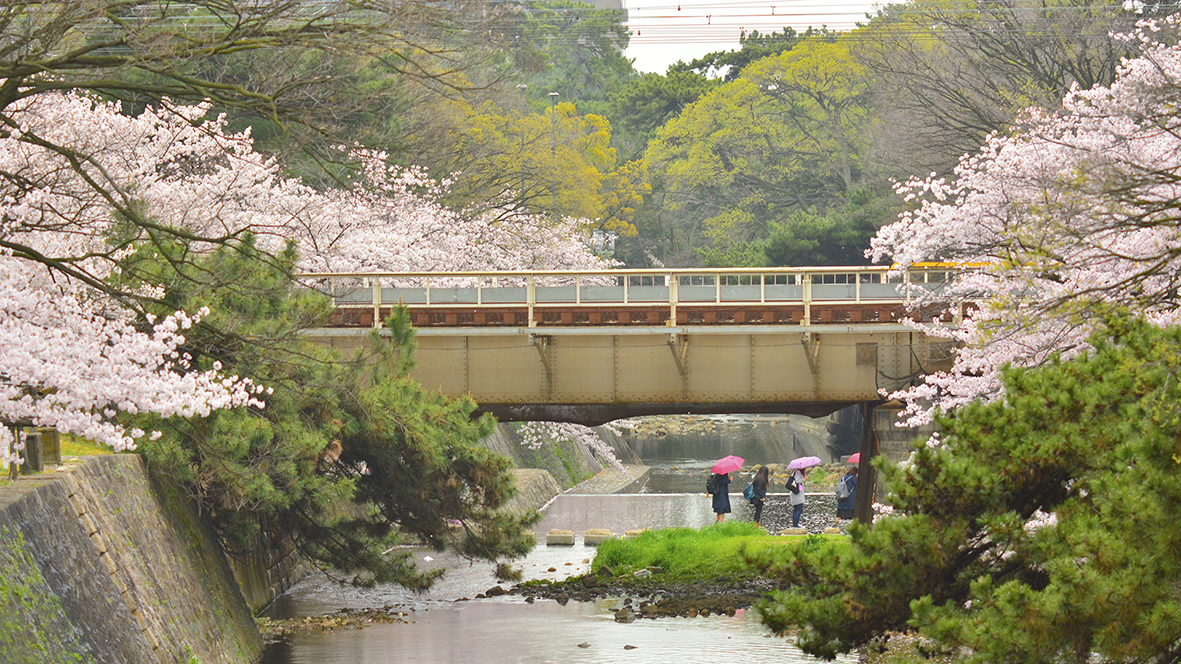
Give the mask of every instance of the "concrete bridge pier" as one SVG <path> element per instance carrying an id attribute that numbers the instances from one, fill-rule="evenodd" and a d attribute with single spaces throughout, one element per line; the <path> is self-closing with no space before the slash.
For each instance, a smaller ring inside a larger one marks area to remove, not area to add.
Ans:
<path id="1" fill-rule="evenodd" d="M 885 496 L 884 487 L 877 480 L 877 472 L 870 463 L 873 457 L 884 454 L 892 463 L 901 463 L 909 458 L 915 439 L 927 440 L 935 430 L 934 424 L 916 428 L 905 428 L 896 426 L 902 406 L 898 402 L 868 401 L 861 404 L 863 420 L 862 436 L 860 445 L 861 461 L 858 468 L 858 489 L 855 508 L 855 518 L 864 523 L 871 522 L 874 502 L 880 502 Z M 872 490 L 860 490 L 864 487 L 872 487 Z"/>

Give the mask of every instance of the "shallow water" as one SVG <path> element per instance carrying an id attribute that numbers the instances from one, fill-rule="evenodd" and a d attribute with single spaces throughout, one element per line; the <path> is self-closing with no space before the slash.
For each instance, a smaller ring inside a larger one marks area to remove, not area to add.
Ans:
<path id="1" fill-rule="evenodd" d="M 752 662 L 813 662 L 787 640 L 770 636 L 753 615 L 745 612 L 730 616 L 641 620 L 628 624 L 614 622 L 611 603 L 570 603 L 564 607 L 553 601 L 529 604 L 499 598 L 457 604 L 425 610 L 410 624 L 377 625 L 358 630 L 343 630 L 332 633 L 302 635 L 268 648 L 265 664 L 318 664 L 326 662 L 347 662 L 359 664 L 395 662 L 477 662 L 493 664 L 559 662 L 625 662 L 629 664 L 733 661 Z M 855 656 L 841 661 L 855 662 Z"/>
<path id="2" fill-rule="evenodd" d="M 275 618 L 331 614 L 343 609 L 394 607 L 407 613 L 406 624 L 373 624 L 364 628 L 295 635 L 267 646 L 262 664 L 356 664 L 407 662 L 503 664 L 545 662 L 707 663 L 720 661 L 801 663 L 820 661 L 803 654 L 786 639 L 771 635 L 752 610 L 729 616 L 639 619 L 632 623 L 616 623 L 613 616 L 621 600 L 563 604 L 543 599 L 530 604 L 516 595 L 471 599 L 497 584 L 490 563 L 471 563 L 445 554 L 415 549 L 414 554 L 424 566 L 446 566 L 449 574 L 428 593 L 417 596 L 395 585 L 366 589 L 343 586 L 320 576 L 307 578 L 282 597 L 265 614 Z M 582 544 L 582 535 L 587 528 L 607 528 L 617 533 L 645 527 L 701 527 L 714 522 L 708 499 L 698 494 L 633 494 L 601 496 L 561 495 L 550 504 L 536 530 L 540 544 L 527 558 L 513 562 L 525 579 L 562 579 L 587 572 L 596 549 Z M 544 536 L 552 527 L 576 532 L 576 546 L 545 546 Z M 730 518 L 749 520 L 748 510 L 740 495 L 731 496 L 737 512 Z M 856 656 L 837 661 L 856 662 Z"/>

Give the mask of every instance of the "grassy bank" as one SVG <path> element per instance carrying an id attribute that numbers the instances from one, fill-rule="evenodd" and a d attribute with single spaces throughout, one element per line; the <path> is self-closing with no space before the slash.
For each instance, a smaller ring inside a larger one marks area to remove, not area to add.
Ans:
<path id="1" fill-rule="evenodd" d="M 110 446 L 92 442 L 88 440 L 67 435 L 63 437 L 60 444 L 62 457 L 73 456 L 103 455 L 115 453 Z"/>
<path id="2" fill-rule="evenodd" d="M 60 454 L 63 461 L 69 457 L 103 455 L 115 453 L 110 447 L 72 436 L 63 436 L 60 442 Z M 11 484 L 8 466 L 4 466 L 0 471 L 0 486 Z M 50 471 L 52 467 L 45 470 Z"/>
<path id="3" fill-rule="evenodd" d="M 617 539 L 609 540 L 600 545 L 592 565 L 592 572 L 598 574 L 604 568 L 609 568 L 613 576 L 617 577 L 648 568 L 659 568 L 661 577 L 669 581 L 684 582 L 713 579 L 724 576 L 735 577 L 757 576 L 757 571 L 746 563 L 746 556 L 772 547 L 795 546 L 819 546 L 827 537 L 842 541 L 845 537 L 838 535 L 772 536 L 751 522 L 728 522 L 700 529 L 680 528 L 647 531 L 632 539 Z"/>
<path id="4" fill-rule="evenodd" d="M 831 538 L 840 546 L 847 546 L 847 539 L 840 535 L 772 536 L 750 522 L 730 522 L 700 529 L 682 528 L 647 531 L 631 539 L 613 539 L 601 544 L 587 574 L 559 581 L 531 580 L 514 587 L 511 592 L 534 598 L 554 599 L 561 603 L 569 601 L 593 601 L 606 597 L 624 597 L 634 604 L 632 614 L 644 618 L 705 616 L 719 614 L 734 615 L 737 611 L 751 607 L 778 588 L 775 580 L 761 575 L 758 569 L 747 563 L 748 558 L 770 550 L 799 546 L 818 547 Z"/>

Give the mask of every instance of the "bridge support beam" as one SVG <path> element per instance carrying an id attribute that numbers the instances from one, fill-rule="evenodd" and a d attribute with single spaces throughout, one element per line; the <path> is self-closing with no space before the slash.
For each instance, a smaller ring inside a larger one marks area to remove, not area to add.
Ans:
<path id="1" fill-rule="evenodd" d="M 554 374 L 550 358 L 549 349 L 552 339 L 549 335 L 530 334 L 529 338 L 531 343 L 538 352 L 544 373 L 543 388 L 546 398 L 548 398 L 552 395 L 554 382 Z"/>
<path id="2" fill-rule="evenodd" d="M 425 387 L 451 397 L 467 396 L 504 421 L 545 420 L 597 424 L 621 418 L 658 414 L 772 413 L 823 416 L 850 405 L 878 400 L 882 393 L 900 389 L 921 373 L 949 367 L 953 355 L 937 350 L 947 343 L 899 325 L 874 323 L 857 325 L 811 325 L 807 331 L 788 325 L 597 327 L 492 328 L 466 327 L 418 329 L 417 365 L 410 375 Z M 312 337 L 349 355 L 366 344 L 368 330 L 328 329 L 308 332 Z"/>
<path id="3" fill-rule="evenodd" d="M 683 378 L 687 376 L 687 370 L 685 362 L 686 355 L 688 348 L 688 336 L 681 334 L 670 334 L 667 341 L 670 348 L 679 373 Z"/>
<path id="4" fill-rule="evenodd" d="M 578 423 L 587 426 L 596 426 L 620 419 L 654 415 L 689 415 L 760 414 L 801 415 L 809 417 L 823 417 L 859 402 L 825 402 L 812 401 L 767 403 L 733 402 L 703 403 L 681 402 L 575 404 L 500 404 L 480 403 L 475 414 L 490 413 L 499 421 L 548 421 Z"/>
<path id="5" fill-rule="evenodd" d="M 801 334 L 801 343 L 805 350 L 805 354 L 808 365 L 813 375 L 818 375 L 820 371 L 818 359 L 820 350 L 820 340 L 819 335 L 809 332 Z"/>

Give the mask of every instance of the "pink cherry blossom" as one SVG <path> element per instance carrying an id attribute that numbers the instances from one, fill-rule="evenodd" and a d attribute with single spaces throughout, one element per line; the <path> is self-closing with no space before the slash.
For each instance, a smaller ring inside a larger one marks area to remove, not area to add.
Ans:
<path id="1" fill-rule="evenodd" d="M 136 332 L 129 324 L 133 315 L 112 298 L 92 288 L 108 276 L 125 250 L 108 244 L 117 218 L 138 215 L 144 222 L 208 240 L 195 248 L 213 248 L 218 240 L 248 230 L 256 234 L 262 248 L 275 250 L 294 240 L 306 271 L 484 270 L 526 268 L 592 269 L 609 265 L 587 248 L 585 220 L 520 218 L 509 221 L 447 208 L 439 203 L 447 182 L 429 182 L 419 170 L 389 168 L 382 153 L 351 149 L 343 151 L 362 166 L 355 186 L 321 192 L 283 174 L 277 160 L 255 151 L 249 132 L 227 133 L 225 117 L 208 117 L 208 105 L 163 105 L 130 117 L 117 105 L 70 93 L 49 93 L 23 99 L 4 108 L 12 128 L 0 138 L 0 315 L 0 420 L 56 427 L 128 450 L 144 432 L 121 427 L 118 413 L 199 417 L 221 408 L 260 405 L 270 389 L 237 376 L 188 371 L 188 357 L 177 351 L 195 317 L 182 312 L 155 322 L 153 333 Z M 12 460 L 10 433 L 0 430 L 0 457 Z M 153 297 L 161 294 L 150 289 L 135 295 Z"/>
<path id="2" fill-rule="evenodd" d="M 926 423 L 934 408 L 951 409 L 973 400 L 1001 398 L 999 371 L 1003 365 L 1036 366 L 1057 353 L 1067 358 L 1087 350 L 1086 340 L 1098 320 L 1094 312 L 1118 305 L 1164 325 L 1177 322 L 1177 274 L 1181 273 L 1181 226 L 1177 222 L 1177 202 L 1181 197 L 1181 117 L 1175 112 L 1181 99 L 1181 47 L 1177 46 L 1178 17 L 1141 24 L 1137 33 L 1121 37 L 1141 48 L 1139 57 L 1124 61 L 1112 86 L 1070 91 L 1057 114 L 1031 108 L 1008 133 L 992 135 L 978 153 L 964 156 L 950 181 L 933 176 L 898 184 L 897 191 L 914 207 L 877 233 L 868 255 L 906 265 L 921 261 L 949 261 L 966 267 L 939 296 L 974 303 L 970 317 L 958 329 L 940 328 L 932 332 L 963 343 L 952 370 L 927 376 L 923 384 L 892 396 L 906 401 L 906 423 Z"/>

